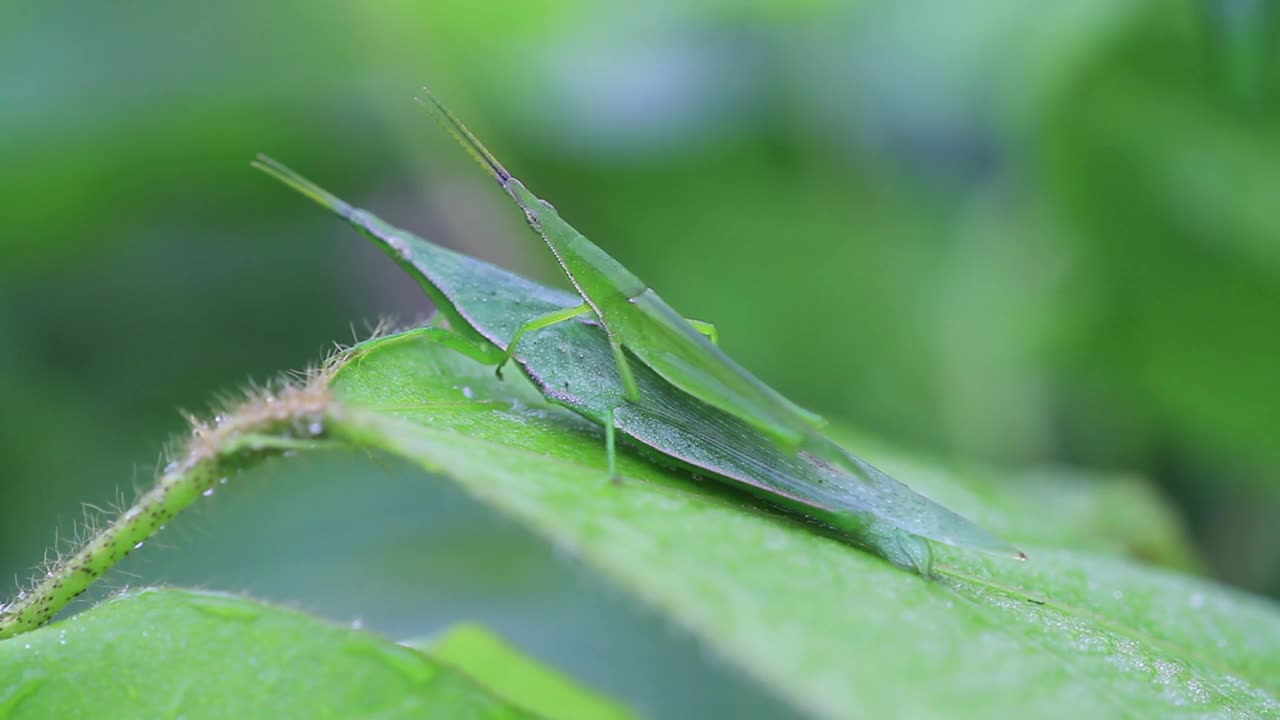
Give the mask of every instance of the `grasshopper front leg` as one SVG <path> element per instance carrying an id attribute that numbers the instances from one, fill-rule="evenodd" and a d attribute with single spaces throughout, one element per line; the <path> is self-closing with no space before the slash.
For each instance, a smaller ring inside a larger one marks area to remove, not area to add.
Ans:
<path id="1" fill-rule="evenodd" d="M 686 318 L 686 322 L 702 335 L 706 336 L 713 345 L 719 346 L 719 337 L 718 330 L 714 324 L 708 322 L 691 319 Z"/>
<path id="2" fill-rule="evenodd" d="M 438 327 L 421 327 L 387 336 L 363 341 L 351 347 L 348 352 L 352 360 L 357 360 L 377 347 L 419 338 L 443 345 L 484 365 L 492 365 L 503 360 L 504 354 L 500 348 L 486 341 L 475 340 L 450 329 Z"/>
<path id="3" fill-rule="evenodd" d="M 578 306 L 556 310 L 534 318 L 526 322 L 518 329 L 509 342 L 505 353 L 497 364 L 495 372 L 498 378 L 502 379 L 502 369 L 511 359 L 514 354 L 518 342 L 526 332 L 540 329 L 569 320 L 592 311 L 591 305 L 584 303 Z"/>
<path id="4" fill-rule="evenodd" d="M 617 471 L 616 430 L 614 419 L 614 415 L 616 408 L 608 408 L 605 417 L 606 447 L 609 482 L 616 483 L 621 481 Z"/>

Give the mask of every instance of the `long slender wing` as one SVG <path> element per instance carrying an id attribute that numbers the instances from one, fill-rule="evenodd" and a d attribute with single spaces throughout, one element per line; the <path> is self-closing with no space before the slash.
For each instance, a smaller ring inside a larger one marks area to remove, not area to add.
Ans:
<path id="1" fill-rule="evenodd" d="M 789 447 L 797 447 L 826 423 L 822 418 L 800 407 L 757 378 L 709 341 L 650 289 L 631 300 L 632 316 L 618 322 L 623 327 L 615 331 L 626 347 L 668 382 L 704 402 L 741 419 Z"/>
<path id="2" fill-rule="evenodd" d="M 1022 556 L 1016 548 L 976 524 L 920 494 L 827 439 L 799 453 L 785 451 L 739 419 L 705 406 L 699 407 L 648 382 L 641 403 L 627 403 L 614 414 L 619 430 L 633 439 L 723 478 L 739 483 L 739 487 L 846 532 L 874 547 L 882 539 L 877 535 L 868 537 L 868 529 L 885 525 L 932 540 L 1014 557 Z"/>

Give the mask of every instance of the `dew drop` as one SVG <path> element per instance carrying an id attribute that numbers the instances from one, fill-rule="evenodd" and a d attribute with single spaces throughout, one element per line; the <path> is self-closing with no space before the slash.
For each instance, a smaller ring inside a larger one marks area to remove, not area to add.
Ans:
<path id="1" fill-rule="evenodd" d="M 318 436 L 322 434 L 324 430 L 324 427 L 322 423 L 318 421 L 312 421 L 307 428 L 308 433 L 313 436 Z"/>
<path id="2" fill-rule="evenodd" d="M 211 487 L 204 490 L 201 494 L 205 497 L 209 497 L 215 494 L 214 488 Z"/>
<path id="3" fill-rule="evenodd" d="M 474 392 L 470 386 L 462 386 L 461 390 L 464 396 L 468 399 L 474 399 Z"/>
<path id="4" fill-rule="evenodd" d="M 139 549 L 143 547 L 144 543 L 143 541 L 138 541 L 140 542 L 135 543 L 133 547 L 134 550 Z"/>
<path id="5" fill-rule="evenodd" d="M 229 482 L 227 477 L 223 477 L 218 480 L 220 485 L 225 485 Z"/>

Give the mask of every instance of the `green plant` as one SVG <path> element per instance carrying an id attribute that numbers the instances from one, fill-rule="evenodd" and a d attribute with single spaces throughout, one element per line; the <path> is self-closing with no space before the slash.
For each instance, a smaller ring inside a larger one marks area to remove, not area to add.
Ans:
<path id="1" fill-rule="evenodd" d="M 5 635 L 37 625 L 103 570 L 207 491 L 269 455 L 338 446 L 392 453 L 452 479 L 477 497 L 518 519 L 682 625 L 759 683 L 801 710 L 820 716 L 1014 717 L 1230 715 L 1265 716 L 1280 708 L 1280 612 L 1272 603 L 1175 570 L 1148 566 L 1127 556 L 1131 547 L 1176 566 L 1189 555 L 1160 513 L 1131 498 L 1124 517 L 1110 521 L 1107 495 L 1086 490 L 1083 517 L 1045 511 L 1081 489 L 997 472 L 964 472 L 883 450 L 871 454 L 890 471 L 913 480 L 923 492 L 1021 543 L 1033 559 L 1021 564 L 956 548 L 941 548 L 934 580 L 911 575 L 738 493 L 624 452 L 618 459 L 622 484 L 601 483 L 606 465 L 595 427 L 547 401 L 537 387 L 515 377 L 500 382 L 489 368 L 425 338 L 410 336 L 366 344 L 297 382 L 254 394 L 210 423 L 196 421 L 191 438 L 149 492 L 74 554 L 53 565 L 41 585 L 3 610 Z M 539 670 L 515 692 L 503 682 L 530 675 L 479 662 L 456 674 L 457 654 L 434 659 L 361 632 L 342 630 L 247 600 L 167 591 L 126 594 L 90 612 L 0 641 L 0 708 L 13 717 L 71 716 L 115 707 L 180 708 L 187 717 L 412 715 L 430 707 L 440 714 L 509 717 L 541 712 L 561 718 L 622 711 Z M 297 661 L 302 656 L 352 663 L 336 675 L 310 676 Z M 557 694 L 549 707 L 540 690 Z"/>

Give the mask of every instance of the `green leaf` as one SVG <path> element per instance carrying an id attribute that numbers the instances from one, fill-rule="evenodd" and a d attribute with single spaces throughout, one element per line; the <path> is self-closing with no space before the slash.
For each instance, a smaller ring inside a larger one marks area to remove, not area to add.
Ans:
<path id="1" fill-rule="evenodd" d="M 490 689 L 520 706 L 531 709 L 546 716 L 569 720 L 576 718 L 596 720 L 624 720 L 633 716 L 630 712 L 610 699 L 596 694 L 515 649 L 487 628 L 473 623 L 463 623 L 450 628 L 443 636 L 420 646 L 423 651 L 485 683 Z"/>
<path id="2" fill-rule="evenodd" d="M 799 708 L 828 717 L 1021 717 L 1265 715 L 1280 711 L 1280 613 L 1274 604 L 1203 579 L 1151 568 L 1109 553 L 1071 527 L 1072 516 L 1049 505 L 1030 517 L 1012 517 L 944 467 L 877 454 L 869 457 L 916 487 L 991 525 L 1028 551 L 1025 564 L 940 547 L 940 578 L 924 580 L 767 508 L 746 496 L 630 456 L 621 458 L 622 484 L 608 483 L 600 432 L 573 414 L 545 404 L 535 390 L 511 376 L 502 384 L 485 368 L 431 343 L 403 341 L 374 350 L 340 372 L 333 387 L 351 412 L 334 431 L 362 444 L 385 448 L 452 478 L 476 496 L 511 514 L 682 624 L 729 660 Z M 1020 478 L 1010 476 L 998 485 L 1012 488 Z"/>
<path id="3" fill-rule="evenodd" d="M 417 651 L 361 631 L 333 626 L 300 613 L 221 594 L 176 590 L 144 590 L 128 593 L 73 618 L 0 643 L 0 717 L 16 720 L 20 718 L 303 718 L 528 718 L 532 715 L 499 698 L 467 676 Z"/>

